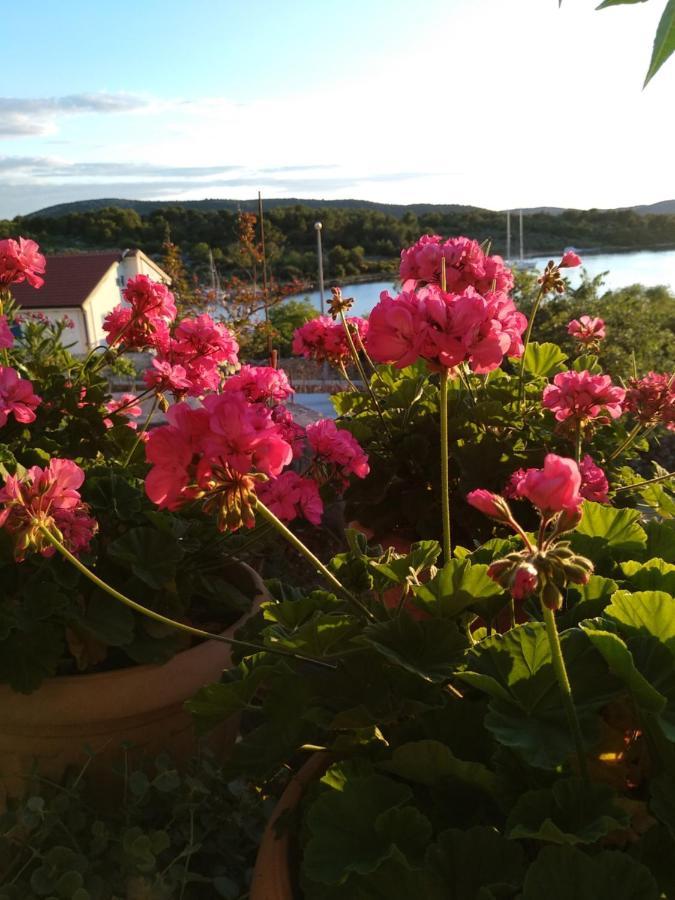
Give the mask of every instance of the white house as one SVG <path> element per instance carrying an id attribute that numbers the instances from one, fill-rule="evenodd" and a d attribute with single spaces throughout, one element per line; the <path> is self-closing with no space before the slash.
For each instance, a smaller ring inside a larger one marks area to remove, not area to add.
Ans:
<path id="1" fill-rule="evenodd" d="M 19 306 L 27 312 L 39 312 L 54 320 L 68 316 L 74 323 L 74 331 L 68 334 L 68 343 L 73 342 L 72 353 L 84 353 L 104 343 L 106 336 L 102 326 L 105 316 L 123 300 L 121 293 L 129 279 L 141 274 L 146 275 L 154 280 L 170 284 L 171 279 L 163 270 L 140 250 L 126 250 L 52 255 L 46 256 L 45 284 L 37 290 L 24 283 L 13 286 L 12 293 Z"/>

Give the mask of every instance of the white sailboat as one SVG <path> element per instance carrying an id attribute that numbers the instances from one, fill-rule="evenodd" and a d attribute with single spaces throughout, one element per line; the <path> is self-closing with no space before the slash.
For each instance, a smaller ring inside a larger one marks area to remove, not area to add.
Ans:
<path id="1" fill-rule="evenodd" d="M 512 259 L 511 248 L 511 211 L 507 210 L 506 214 L 507 218 L 506 247 L 506 262 L 513 268 L 523 270 L 530 270 L 536 268 L 535 264 L 531 261 L 525 259 L 524 250 L 524 233 L 523 212 L 521 208 L 519 211 L 519 257 L 516 259 Z"/>

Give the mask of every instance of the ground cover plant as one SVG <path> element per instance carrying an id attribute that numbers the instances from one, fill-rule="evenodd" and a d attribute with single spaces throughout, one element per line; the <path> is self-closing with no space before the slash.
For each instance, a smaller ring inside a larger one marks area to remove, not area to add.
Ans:
<path id="1" fill-rule="evenodd" d="M 336 399 L 339 417 L 298 429 L 279 405 L 286 389 L 282 372 L 245 367 L 195 404 L 185 403 L 177 360 L 159 345 L 148 383 L 176 396 L 165 425 L 152 430 L 146 444 L 145 491 L 160 511 L 204 517 L 221 534 L 245 534 L 262 522 L 290 543 L 324 582 L 314 591 L 271 581 L 272 598 L 238 633 L 238 667 L 196 696 L 190 708 L 205 729 L 233 715 L 241 716 L 242 735 L 223 771 L 264 781 L 315 752 L 325 752 L 326 772 L 310 791 L 294 824 L 301 836 L 298 889 L 306 898 L 507 897 L 656 898 L 673 894 L 675 755 L 673 656 L 675 548 L 673 475 L 658 469 L 640 475 L 635 464 L 653 437 L 675 425 L 674 374 L 644 371 L 624 382 L 602 371 L 604 322 L 585 314 L 567 324 L 578 351 L 570 357 L 554 344 L 535 341 L 537 312 L 549 295 L 565 292 L 564 271 L 581 263 L 572 250 L 545 268 L 528 319 L 512 301 L 513 276 L 501 259 L 471 239 L 426 236 L 402 253 L 400 295 L 384 294 L 367 322 L 348 315 L 350 301 L 335 290 L 330 317 L 314 319 L 296 332 L 296 351 L 341 368 L 351 359 L 361 382 Z M 157 614 L 96 575 L 79 549 L 71 522 L 90 517 L 66 461 L 52 458 L 42 474 L 17 471 L 6 478 L 0 515 L 20 568 L 40 551 L 51 550 L 113 600 L 157 619 Z M 346 530 L 346 551 L 325 562 L 297 536 L 296 519 L 320 525 L 327 504 L 346 491 L 359 527 Z M 147 336 L 133 303 L 127 321 L 112 324 Z M 47 509 L 35 500 L 45 495 L 59 499 Z"/>

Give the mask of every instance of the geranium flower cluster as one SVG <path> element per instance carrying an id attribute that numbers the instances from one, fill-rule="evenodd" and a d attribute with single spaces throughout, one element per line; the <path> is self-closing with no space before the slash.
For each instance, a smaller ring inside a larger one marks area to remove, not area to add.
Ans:
<path id="1" fill-rule="evenodd" d="M 82 501 L 79 490 L 84 480 L 84 471 L 71 460 L 52 459 L 44 470 L 36 466 L 29 469 L 22 475 L 9 475 L 0 491 L 0 528 L 5 528 L 13 538 L 16 561 L 22 561 L 30 549 L 48 557 L 54 554 L 55 549 L 41 529 L 46 529 L 72 552 L 76 554 L 86 549 L 97 530 L 97 523 L 89 514 L 88 507 Z"/>
<path id="2" fill-rule="evenodd" d="M 628 389 L 626 393 L 625 408 L 634 414 L 642 425 L 647 426 L 662 424 L 671 431 L 675 431 L 675 374 L 649 372 L 646 376 L 640 379 L 631 379 L 628 383 Z"/>
<path id="3" fill-rule="evenodd" d="M 323 514 L 323 504 L 317 483 L 311 478 L 303 477 L 294 471 L 285 471 L 276 478 L 258 486 L 256 492 L 261 501 L 282 521 L 290 522 L 300 517 L 304 518 L 312 524 L 320 526 Z"/>
<path id="4" fill-rule="evenodd" d="M 128 305 L 119 304 L 104 319 L 103 328 L 107 335 L 107 343 L 112 346 L 120 343 L 128 350 L 162 349 L 168 345 L 169 336 L 168 325 L 176 318 L 176 308 L 173 295 L 164 283 L 156 282 L 144 274 L 128 280 L 123 296 Z"/>
<path id="5" fill-rule="evenodd" d="M 385 291 L 370 315 L 366 347 L 373 359 L 402 368 L 413 363 L 421 357 L 434 364 L 450 368 L 466 361 L 475 373 L 487 373 L 499 367 L 505 355 L 519 357 L 523 352 L 522 336 L 527 326 L 527 318 L 517 310 L 512 300 L 503 291 L 489 291 L 483 296 L 472 287 L 465 288 L 462 293 L 442 292 L 438 287 L 430 286 L 416 292 L 404 291 L 395 299 Z"/>
<path id="6" fill-rule="evenodd" d="M 238 372 L 228 378 L 223 387 L 224 391 L 242 391 L 250 402 L 261 402 L 280 403 L 291 397 L 294 391 L 283 369 L 276 369 L 270 366 L 257 366 L 243 365 Z"/>
<path id="7" fill-rule="evenodd" d="M 19 237 L 18 241 L 11 238 L 0 240 L 0 288 L 27 281 L 33 288 L 40 288 L 44 283 L 43 275 L 46 268 L 45 258 L 39 251 L 38 244 L 31 240 Z"/>
<path id="8" fill-rule="evenodd" d="M 578 491 L 580 498 L 600 503 L 607 503 L 609 486 L 607 478 L 603 470 L 597 465 L 589 454 L 585 454 L 578 467 L 580 476 L 580 485 Z M 541 471 L 533 468 L 528 469 L 520 469 L 512 473 L 503 491 L 503 496 L 512 499 L 531 499 L 527 493 L 528 476 L 532 479 L 538 477 L 530 474 Z"/>
<path id="9" fill-rule="evenodd" d="M 554 377 L 553 383 L 545 388 L 543 394 L 543 405 L 553 412 L 557 421 L 571 427 L 584 427 L 594 421 L 601 425 L 609 422 L 609 417 L 616 419 L 622 415 L 626 391 L 612 383 L 610 376 L 604 375 L 594 375 L 586 370 L 579 372 L 571 370 L 560 373 Z"/>
<path id="10" fill-rule="evenodd" d="M 41 398 L 34 393 L 32 384 L 29 380 L 21 378 L 17 372 L 11 367 L 0 366 L 0 427 L 5 425 L 11 413 L 17 422 L 26 424 L 35 421 L 36 416 L 34 411 L 41 402 Z"/>
<path id="11" fill-rule="evenodd" d="M 334 476 L 346 486 L 351 475 L 364 479 L 370 471 L 367 456 L 356 439 L 348 432 L 337 427 L 332 419 L 322 419 L 305 427 L 307 440 L 313 452 L 315 465 L 323 475 L 319 474 L 320 480 L 333 480 Z"/>
<path id="12" fill-rule="evenodd" d="M 598 317 L 593 317 L 585 315 L 577 319 L 573 319 L 569 324 L 567 330 L 569 335 L 582 344 L 596 346 L 606 337 L 606 329 L 604 320 Z"/>
<path id="13" fill-rule="evenodd" d="M 560 541 L 559 537 L 577 525 L 581 518 L 582 491 L 582 475 L 576 461 L 548 453 L 541 469 L 530 468 L 517 476 L 517 495 L 530 501 L 538 510 L 541 518 L 538 543 L 534 546 L 527 535 L 515 520 L 506 500 L 501 496 L 482 489 L 467 494 L 467 501 L 481 512 L 508 526 L 521 536 L 525 545 L 524 550 L 512 553 L 488 566 L 488 576 L 510 592 L 514 599 L 521 600 L 539 591 L 542 604 L 552 610 L 560 608 L 563 596 L 562 592 L 567 584 L 587 584 L 594 568 L 590 560 L 573 553 L 568 542 Z"/>
<path id="14" fill-rule="evenodd" d="M 119 399 L 113 399 L 105 404 L 106 411 L 111 414 L 117 413 L 119 417 L 123 417 L 127 419 L 126 426 L 133 430 L 137 430 L 137 423 L 129 420 L 142 416 L 142 407 L 138 404 L 136 395 L 129 393 L 123 393 Z M 104 417 L 103 421 L 106 428 L 109 429 L 113 427 L 114 423 L 112 419 Z"/>
<path id="15" fill-rule="evenodd" d="M 12 347 L 14 342 L 14 337 L 9 326 L 8 321 L 6 316 L 0 314 L 0 350 L 4 349 L 8 349 Z"/>
<path id="16" fill-rule="evenodd" d="M 172 335 L 167 334 L 166 339 L 159 348 L 151 368 L 144 373 L 145 384 L 159 392 L 172 391 L 178 400 L 186 395 L 197 397 L 219 388 L 222 378 L 221 367 L 225 365 L 237 365 L 239 346 L 233 335 L 223 324 L 215 322 L 207 313 L 195 317 L 186 317 L 177 324 Z"/>
<path id="17" fill-rule="evenodd" d="M 326 361 L 334 365 L 346 364 L 350 358 L 350 349 L 342 322 L 335 322 L 328 316 L 320 316 L 309 321 L 295 331 L 292 346 L 292 353 L 321 362 Z M 357 349 L 366 337 L 369 329 L 369 322 L 359 317 L 347 317 L 347 322 L 355 339 Z"/>
<path id="18" fill-rule="evenodd" d="M 412 246 L 401 251 L 400 278 L 403 283 L 403 290 L 407 291 L 424 284 L 441 284 L 442 260 L 445 260 L 446 289 L 453 293 L 461 293 L 470 286 L 482 294 L 492 291 L 507 292 L 513 288 L 513 276 L 501 257 L 486 255 L 477 241 L 462 236 L 445 239 L 438 235 L 424 235 Z"/>

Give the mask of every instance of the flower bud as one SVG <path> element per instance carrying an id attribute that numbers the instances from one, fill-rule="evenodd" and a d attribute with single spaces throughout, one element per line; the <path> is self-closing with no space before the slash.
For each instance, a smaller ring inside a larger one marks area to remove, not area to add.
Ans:
<path id="1" fill-rule="evenodd" d="M 466 498 L 468 503 L 484 514 L 503 522 L 510 522 L 512 519 L 512 514 L 508 504 L 504 498 L 485 489 L 478 489 L 469 493 Z"/>
<path id="2" fill-rule="evenodd" d="M 562 534 L 574 530 L 581 521 L 583 514 L 581 506 L 563 508 L 556 525 L 556 531 Z"/>
<path id="3" fill-rule="evenodd" d="M 541 600 L 544 606 L 551 610 L 555 611 L 561 608 L 563 599 L 562 594 L 556 585 L 549 581 L 544 587 L 541 593 Z"/>
<path id="4" fill-rule="evenodd" d="M 523 562 L 515 570 L 512 577 L 510 588 L 511 594 L 515 600 L 523 600 L 532 594 L 538 588 L 539 579 L 537 570 L 531 563 Z"/>
<path id="5" fill-rule="evenodd" d="M 558 268 L 577 267 L 581 264 L 581 259 L 574 251 L 570 250 L 564 254 Z"/>

